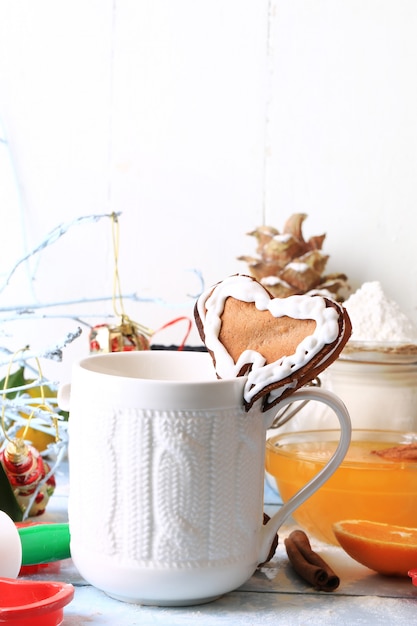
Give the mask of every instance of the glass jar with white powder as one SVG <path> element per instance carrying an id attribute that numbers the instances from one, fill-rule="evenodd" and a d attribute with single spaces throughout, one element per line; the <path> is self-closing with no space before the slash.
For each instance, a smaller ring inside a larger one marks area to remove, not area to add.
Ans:
<path id="1" fill-rule="evenodd" d="M 358 429 L 376 429 L 406 431 L 417 431 L 417 365 L 413 363 L 403 363 L 379 361 L 375 362 L 357 361 L 350 359 L 339 358 L 328 370 L 323 385 L 333 391 L 344 401 L 350 414 L 353 428 Z"/>
<path id="2" fill-rule="evenodd" d="M 326 372 L 325 381 L 326 386 L 334 391 L 346 404 L 351 416 L 353 428 L 399 430 L 403 431 L 417 430 L 417 330 L 395 302 L 386 297 L 379 282 L 369 282 L 362 285 L 345 303 L 353 328 L 352 336 L 341 356 Z"/>

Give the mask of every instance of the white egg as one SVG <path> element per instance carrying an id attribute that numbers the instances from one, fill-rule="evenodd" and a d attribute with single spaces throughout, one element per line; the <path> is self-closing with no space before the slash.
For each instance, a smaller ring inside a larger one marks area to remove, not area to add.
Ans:
<path id="1" fill-rule="evenodd" d="M 19 534 L 16 526 L 12 519 L 4 512 L 0 510 L 0 576 L 8 578 L 17 578 L 21 567 L 22 557 L 22 546 Z"/>

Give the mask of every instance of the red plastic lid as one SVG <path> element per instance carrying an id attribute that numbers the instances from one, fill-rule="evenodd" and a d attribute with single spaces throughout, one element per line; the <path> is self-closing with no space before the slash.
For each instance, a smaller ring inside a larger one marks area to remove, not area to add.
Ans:
<path id="1" fill-rule="evenodd" d="M 74 588 L 71 584 L 52 581 L 31 581 L 0 578 L 0 595 L 1 599 L 0 614 L 0 623 L 6 623 L 10 626 L 57 626 L 63 622 L 63 608 L 74 598 Z"/>

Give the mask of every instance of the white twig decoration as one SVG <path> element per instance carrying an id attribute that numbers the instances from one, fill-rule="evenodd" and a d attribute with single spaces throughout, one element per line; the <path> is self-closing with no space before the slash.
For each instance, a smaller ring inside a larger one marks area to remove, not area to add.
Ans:
<path id="1" fill-rule="evenodd" d="M 12 277 L 20 265 L 39 253 L 44 249 L 53 244 L 69 231 L 73 227 L 85 222 L 96 222 L 105 217 L 112 217 L 112 214 L 101 214 L 97 215 L 91 215 L 79 217 L 69 222 L 59 225 L 53 229 L 41 243 L 18 260 L 12 268 L 3 284 L 0 287 L 0 293 L 2 293 L 9 283 Z"/>

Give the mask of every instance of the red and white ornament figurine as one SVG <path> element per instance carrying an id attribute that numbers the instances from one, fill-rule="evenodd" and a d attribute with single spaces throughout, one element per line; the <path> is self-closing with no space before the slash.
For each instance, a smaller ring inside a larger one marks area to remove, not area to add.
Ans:
<path id="1" fill-rule="evenodd" d="M 14 492 L 17 502 L 25 514 L 30 505 L 29 517 L 42 515 L 45 511 L 46 506 L 55 489 L 56 484 L 53 474 L 45 482 L 45 477 L 49 474 L 50 468 L 37 449 L 21 440 L 16 439 L 9 441 L 5 449 L 0 453 L 0 460 Z M 33 502 L 30 506 L 35 491 L 37 492 Z"/>
<path id="2" fill-rule="evenodd" d="M 130 351 L 149 350 L 150 346 L 149 338 L 152 334 L 151 330 L 135 322 L 131 321 L 128 317 L 124 315 L 121 320 L 120 325 L 114 326 L 103 324 L 96 325 L 91 329 L 89 339 L 90 349 L 90 353 L 97 353 L 120 352 Z"/>

